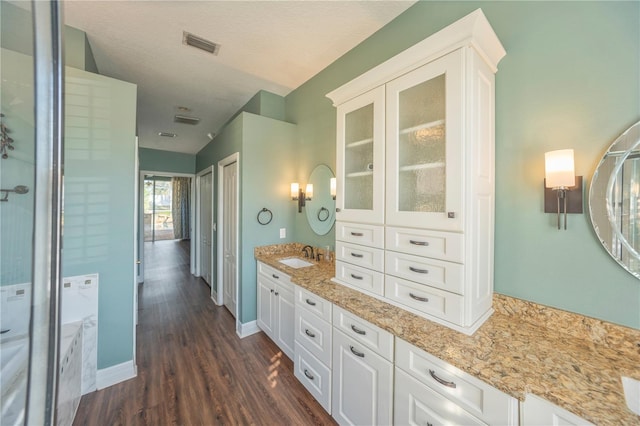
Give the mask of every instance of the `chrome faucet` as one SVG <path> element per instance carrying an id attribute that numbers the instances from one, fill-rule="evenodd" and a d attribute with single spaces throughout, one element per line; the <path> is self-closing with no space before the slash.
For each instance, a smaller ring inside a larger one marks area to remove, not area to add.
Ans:
<path id="1" fill-rule="evenodd" d="M 302 249 L 305 258 L 309 258 L 314 259 L 314 250 L 312 246 L 308 245 L 307 245 L 302 248 Z M 309 249 L 309 251 L 306 250 Z"/>

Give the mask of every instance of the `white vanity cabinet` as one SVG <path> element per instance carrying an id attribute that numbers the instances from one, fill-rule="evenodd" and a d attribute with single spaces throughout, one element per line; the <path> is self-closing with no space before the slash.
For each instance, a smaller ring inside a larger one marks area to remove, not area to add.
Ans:
<path id="1" fill-rule="evenodd" d="M 396 374 L 394 397 L 394 424 L 433 424 L 506 425 L 518 425 L 518 400 L 401 339 L 396 339 Z"/>
<path id="2" fill-rule="evenodd" d="M 276 343 L 289 358 L 294 359 L 294 314 L 295 310 L 294 285 L 291 281 L 289 276 L 265 264 L 258 262 L 257 287 L 257 323 L 259 328 Z"/>
<path id="3" fill-rule="evenodd" d="M 525 399 L 521 404 L 522 426 L 553 425 L 575 426 L 582 425 L 588 425 L 593 426 L 593 424 L 570 412 L 544 399 L 532 394 L 526 394 Z"/>
<path id="4" fill-rule="evenodd" d="M 327 95 L 337 108 L 337 204 L 338 208 L 336 229 L 364 224 L 373 226 L 384 233 L 384 264 L 365 265 L 352 258 L 349 249 L 343 257 L 337 252 L 336 280 L 387 300 L 412 312 L 470 335 L 490 316 L 493 290 L 494 170 L 494 107 L 495 73 L 505 51 L 482 11 L 478 9 L 468 15 L 335 90 Z M 344 271 L 344 262 L 382 273 L 382 294 L 373 278 L 352 279 L 352 271 Z M 349 234 L 336 232 L 336 249 L 352 248 Z M 366 128 L 367 138 L 351 135 Z M 376 245 L 369 245 L 374 261 Z M 384 211 L 379 209 L 383 199 Z"/>
<path id="5" fill-rule="evenodd" d="M 297 378 L 322 406 L 327 412 L 331 413 L 331 389 L 332 334 L 331 322 L 332 318 L 332 304 L 324 299 L 296 285 L 295 294 L 295 338 L 294 361 L 294 374 Z"/>
<path id="6" fill-rule="evenodd" d="M 334 307 L 333 330 L 332 415 L 340 425 L 389 425 L 393 423 L 393 348 L 394 336 L 374 325 L 338 307 Z"/>

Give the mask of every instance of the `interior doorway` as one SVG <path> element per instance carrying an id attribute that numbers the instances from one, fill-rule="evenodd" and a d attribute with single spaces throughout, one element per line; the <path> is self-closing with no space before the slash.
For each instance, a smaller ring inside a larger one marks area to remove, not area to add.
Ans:
<path id="1" fill-rule="evenodd" d="M 138 246 L 139 256 L 138 283 L 144 282 L 145 244 L 154 244 L 170 240 L 182 240 L 188 242 L 190 254 L 194 252 L 193 244 L 195 240 L 192 236 L 194 225 L 194 174 L 174 173 L 141 170 L 139 182 L 139 209 Z M 192 255 L 190 261 L 191 273 L 195 271 L 195 263 Z"/>

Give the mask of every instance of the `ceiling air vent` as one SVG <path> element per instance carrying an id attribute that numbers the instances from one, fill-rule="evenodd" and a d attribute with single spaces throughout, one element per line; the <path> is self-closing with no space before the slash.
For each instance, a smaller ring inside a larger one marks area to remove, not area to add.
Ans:
<path id="1" fill-rule="evenodd" d="M 181 115 L 175 115 L 174 118 L 174 122 L 186 124 L 195 125 L 199 123 L 200 119 L 196 117 L 192 117 Z"/>
<path id="2" fill-rule="evenodd" d="M 183 31 L 183 44 L 191 46 L 205 51 L 212 54 L 217 55 L 220 49 L 220 45 L 190 33 Z"/>
<path id="3" fill-rule="evenodd" d="M 158 135 L 162 137 L 169 137 L 174 138 L 178 135 L 177 134 L 169 132 L 159 132 Z"/>

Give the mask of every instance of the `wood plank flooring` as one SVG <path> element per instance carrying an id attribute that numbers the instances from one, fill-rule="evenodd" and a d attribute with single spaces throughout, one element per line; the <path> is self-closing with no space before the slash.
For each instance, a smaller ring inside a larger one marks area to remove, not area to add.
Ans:
<path id="1" fill-rule="evenodd" d="M 235 334 L 235 320 L 224 307 L 215 306 L 210 297 L 210 290 L 204 281 L 189 274 L 188 242 L 174 241 L 161 241 L 145 244 L 145 283 L 139 286 L 139 324 L 137 330 L 137 355 L 138 377 L 82 397 L 74 425 L 334 425 L 334 421 L 293 376 L 293 364 L 263 332 L 241 339 Z"/>

